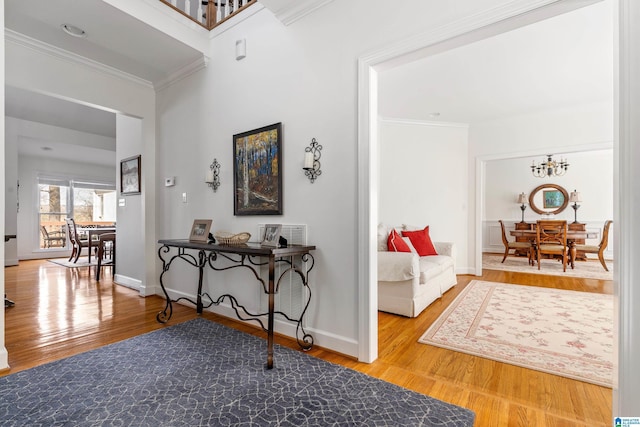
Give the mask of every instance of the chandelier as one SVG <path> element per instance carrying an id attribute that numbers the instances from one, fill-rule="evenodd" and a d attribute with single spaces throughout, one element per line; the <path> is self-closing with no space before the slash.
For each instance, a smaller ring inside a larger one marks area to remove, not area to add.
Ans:
<path id="1" fill-rule="evenodd" d="M 557 176 L 561 176 L 565 174 L 569 166 L 568 162 L 564 159 L 561 159 L 559 162 L 552 159 L 552 155 L 547 155 L 547 160 L 540 163 L 536 165 L 534 160 L 531 166 L 531 171 L 534 176 L 540 178 Z"/>

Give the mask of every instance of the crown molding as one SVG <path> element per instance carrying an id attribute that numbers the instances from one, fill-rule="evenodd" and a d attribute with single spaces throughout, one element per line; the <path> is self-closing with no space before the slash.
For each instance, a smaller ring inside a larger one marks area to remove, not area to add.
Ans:
<path id="1" fill-rule="evenodd" d="M 177 70 L 171 74 L 167 77 L 155 83 L 154 87 L 156 91 L 160 91 L 185 78 L 207 67 L 210 59 L 207 55 L 203 55 L 191 63 Z"/>
<path id="2" fill-rule="evenodd" d="M 384 117 L 379 117 L 378 120 L 381 123 L 385 123 L 407 125 L 419 126 L 436 127 L 459 128 L 468 129 L 470 125 L 466 123 L 454 122 L 431 121 L 412 119 L 407 119 Z"/>
<path id="3" fill-rule="evenodd" d="M 287 26 L 333 1 L 334 0 L 311 0 L 299 1 L 299 0 L 294 3 L 279 9 L 273 12 L 277 19 L 281 21 L 286 26 Z"/>
<path id="4" fill-rule="evenodd" d="M 565 12 L 599 1 L 597 0 L 584 0 L 565 2 L 557 0 L 510 0 L 498 6 L 481 11 L 423 33 L 415 35 L 364 54 L 358 60 L 370 66 L 377 66 L 380 70 L 391 68 L 427 56 L 427 51 L 431 54 L 447 50 L 528 24 L 542 20 L 561 11 Z"/>
<path id="5" fill-rule="evenodd" d="M 5 42 L 11 43 L 55 58 L 75 65 L 80 65 L 94 70 L 110 76 L 129 81 L 142 86 L 153 88 L 153 84 L 149 81 L 107 65 L 98 62 L 57 47 L 6 28 L 5 29 Z"/>

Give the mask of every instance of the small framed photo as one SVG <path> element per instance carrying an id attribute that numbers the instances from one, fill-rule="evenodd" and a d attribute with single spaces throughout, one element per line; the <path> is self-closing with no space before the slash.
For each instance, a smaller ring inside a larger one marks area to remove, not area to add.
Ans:
<path id="1" fill-rule="evenodd" d="M 278 247 L 279 245 L 279 240 L 281 232 L 281 224 L 266 224 L 265 227 L 264 237 L 261 243 L 263 246 Z"/>
<path id="2" fill-rule="evenodd" d="M 121 160 L 120 164 L 121 194 L 124 195 L 132 195 L 141 193 L 141 155 L 136 156 Z"/>
<path id="3" fill-rule="evenodd" d="M 189 241 L 193 242 L 197 242 L 208 243 L 208 237 L 212 222 L 212 220 L 196 219 L 193 224 L 189 238 Z"/>

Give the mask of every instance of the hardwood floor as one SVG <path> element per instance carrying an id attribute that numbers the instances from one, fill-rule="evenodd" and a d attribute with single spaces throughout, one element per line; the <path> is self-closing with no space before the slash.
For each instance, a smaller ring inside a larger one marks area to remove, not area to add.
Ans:
<path id="1" fill-rule="evenodd" d="M 476 414 L 476 426 L 611 426 L 612 394 L 611 389 L 522 368 L 418 343 L 418 338 L 470 281 L 475 279 L 612 294 L 612 281 L 565 278 L 485 270 L 484 276 L 458 276 L 458 285 L 429 307 L 418 318 L 412 319 L 379 312 L 379 359 L 371 364 L 360 363 L 353 359 L 315 346 L 309 354 L 362 372 L 436 398 L 472 409 Z M 86 270 L 75 271 L 44 261 L 22 261 L 19 266 L 5 268 L 6 293 L 17 305 L 5 310 L 6 322 L 5 338 L 11 369 L 0 374 L 6 375 L 164 327 L 156 322 L 155 315 L 164 305 L 164 300 L 158 296 L 142 298 L 134 291 L 112 283 L 108 269 L 99 284 Z M 254 327 L 210 313 L 204 313 L 204 317 L 258 336 L 264 336 L 263 332 Z M 169 325 L 196 318 L 195 309 L 177 305 Z M 277 337 L 279 343 L 298 350 L 296 342 L 284 337 Z"/>

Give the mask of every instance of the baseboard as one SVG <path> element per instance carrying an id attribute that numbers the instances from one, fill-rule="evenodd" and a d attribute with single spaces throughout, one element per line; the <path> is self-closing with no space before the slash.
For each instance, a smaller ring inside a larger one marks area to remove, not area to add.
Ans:
<path id="1" fill-rule="evenodd" d="M 10 367 L 8 363 L 8 353 L 5 347 L 1 347 L 0 350 L 0 373 L 3 373 L 10 369 Z"/>
<path id="2" fill-rule="evenodd" d="M 352 339 L 324 331 L 309 327 L 304 330 L 313 336 L 314 344 L 321 347 L 349 356 L 357 358 L 359 350 L 357 341 Z M 259 324 L 255 321 L 245 321 L 238 319 L 233 308 L 225 301 L 217 306 L 211 306 L 205 310 L 236 320 L 255 326 Z M 276 318 L 274 324 L 274 331 L 279 334 L 296 339 L 296 325 L 288 321 Z M 173 300 L 180 298 L 188 298 L 192 300 L 196 299 L 195 294 L 189 294 L 167 288 L 167 292 Z M 190 303 L 181 301 L 180 304 L 192 306 Z M 263 321 L 266 326 L 266 316 Z"/>
<path id="3" fill-rule="evenodd" d="M 120 285 L 133 289 L 142 293 L 143 286 L 141 281 L 124 275 L 115 274 L 114 282 Z"/>

